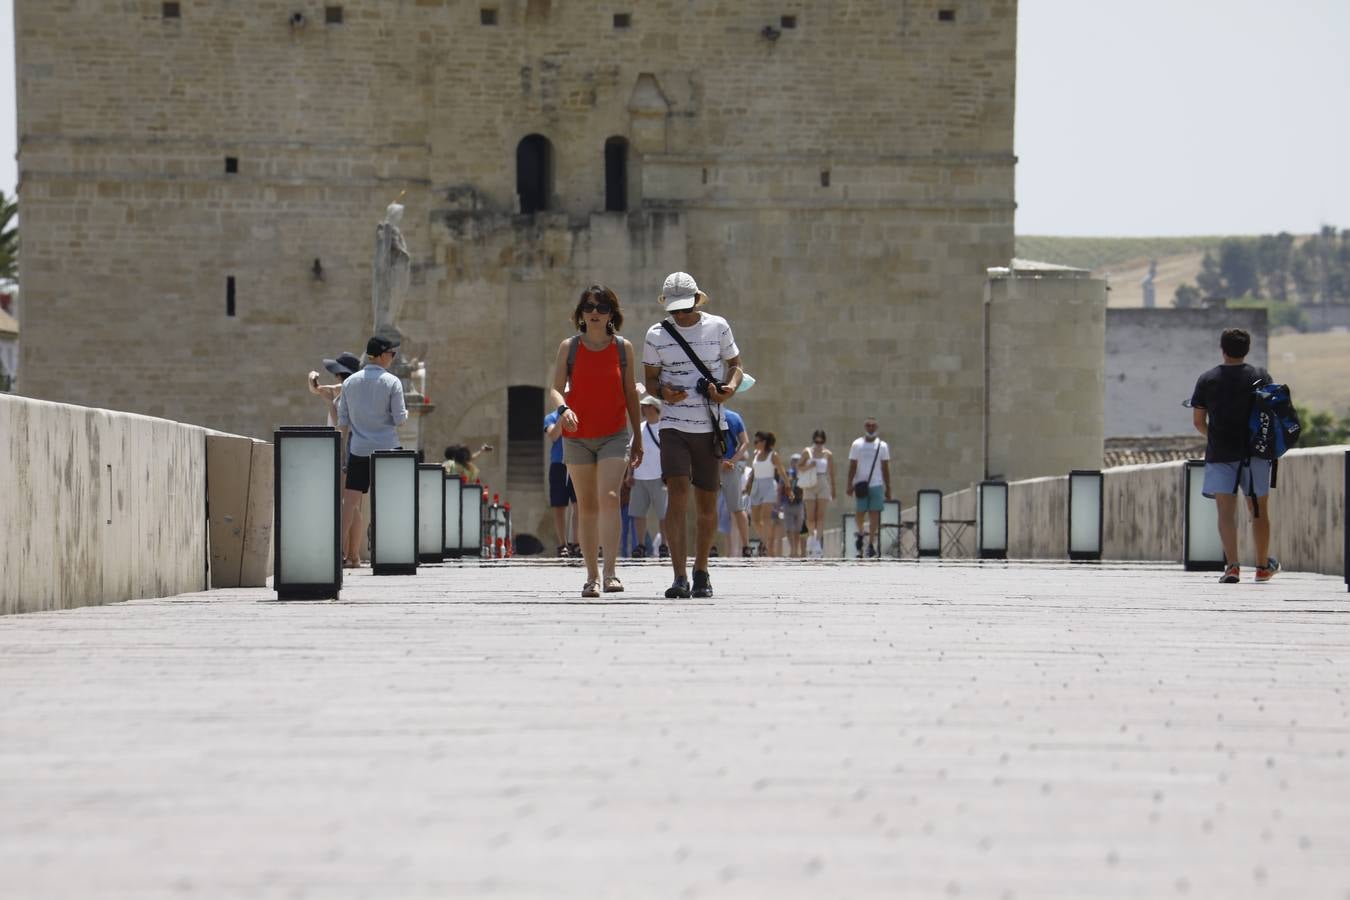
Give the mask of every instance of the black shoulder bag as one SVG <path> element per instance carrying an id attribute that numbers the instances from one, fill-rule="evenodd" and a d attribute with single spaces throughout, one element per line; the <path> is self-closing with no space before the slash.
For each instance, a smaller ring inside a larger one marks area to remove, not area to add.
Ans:
<path id="1" fill-rule="evenodd" d="M 723 389 L 723 383 L 714 378 L 710 371 L 685 340 L 668 320 L 663 320 L 660 324 L 681 347 L 689 359 L 709 385 L 716 385 L 719 390 Z M 725 457 L 727 450 L 730 445 L 729 430 L 720 428 L 720 403 L 717 414 L 713 412 L 711 401 L 705 396 L 705 404 L 713 426 L 714 444 L 719 460 Z"/>

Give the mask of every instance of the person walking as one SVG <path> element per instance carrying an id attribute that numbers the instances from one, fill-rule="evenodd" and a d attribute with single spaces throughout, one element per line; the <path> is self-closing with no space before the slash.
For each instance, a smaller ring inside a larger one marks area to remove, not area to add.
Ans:
<path id="1" fill-rule="evenodd" d="M 868 417 L 864 424 L 864 435 L 853 442 L 850 449 L 847 483 L 851 485 L 855 500 L 855 517 L 856 521 L 855 548 L 857 558 L 863 558 L 865 540 L 867 558 L 877 557 L 881 513 L 885 500 L 891 500 L 891 481 L 889 469 L 889 446 L 879 437 L 876 417 Z M 870 518 L 870 530 L 864 528 L 864 515 Z"/>
<path id="2" fill-rule="evenodd" d="M 633 372 L 636 363 L 632 344 L 619 334 L 624 318 L 617 295 L 606 286 L 595 283 L 582 292 L 571 317 L 579 333 L 561 343 L 558 350 L 551 393 L 564 434 L 564 460 L 577 496 L 578 520 L 577 529 L 588 575 L 580 596 L 591 599 L 600 596 L 601 584 L 598 554 L 605 547 L 603 592 L 619 592 L 625 590 L 615 571 L 621 552 L 620 491 L 630 461 L 639 466 L 644 458 L 639 403 Z"/>
<path id="3" fill-rule="evenodd" d="M 749 535 L 749 522 L 748 499 L 743 494 L 744 475 L 750 450 L 750 440 L 740 413 L 724 409 L 723 414 L 726 420 L 728 429 L 728 446 L 721 464 L 721 498 L 725 505 L 728 519 L 727 541 L 728 555 L 732 557 L 739 556 L 748 549 Z"/>
<path id="4" fill-rule="evenodd" d="M 787 484 L 787 474 L 776 448 L 776 437 L 773 432 L 757 431 L 754 438 L 754 450 L 751 460 L 751 480 L 749 488 L 752 521 L 755 532 L 761 540 L 761 555 L 774 557 L 779 555 L 774 533 L 777 506 L 779 499 L 779 484 Z"/>
<path id="5" fill-rule="evenodd" d="M 580 545 L 576 541 L 576 531 L 577 499 L 574 487 L 568 475 L 563 452 L 563 431 L 558 414 L 555 409 L 546 415 L 543 420 L 545 437 L 550 441 L 550 460 L 548 474 L 548 494 L 557 540 L 557 555 L 560 559 L 579 555 Z"/>
<path id="6" fill-rule="evenodd" d="M 812 437 L 812 443 L 802 450 L 800 463 L 798 467 L 798 481 L 803 493 L 805 517 L 809 533 L 806 550 L 811 557 L 820 558 L 823 554 L 822 538 L 828 506 L 836 495 L 836 474 L 832 451 L 826 447 L 827 437 L 824 430 L 816 429 Z"/>
<path id="7" fill-rule="evenodd" d="M 1218 528 L 1225 559 L 1225 569 L 1219 580 L 1226 584 L 1238 583 L 1240 579 L 1237 504 L 1239 488 L 1247 494 L 1257 561 L 1255 582 L 1267 582 L 1280 571 L 1280 563 L 1269 552 L 1272 524 L 1268 509 L 1272 464 L 1270 460 L 1247 457 L 1248 420 L 1252 409 L 1252 393 L 1256 387 L 1270 384 L 1274 381 L 1266 370 L 1246 363 L 1251 341 L 1249 333 L 1242 329 L 1231 328 L 1222 332 L 1220 339 L 1221 364 L 1203 373 L 1198 379 L 1189 403 L 1193 410 L 1193 426 L 1207 439 L 1202 494 L 1215 500 L 1218 514 Z"/>
<path id="8" fill-rule="evenodd" d="M 396 449 L 400 446 L 396 428 L 408 418 L 401 379 L 387 371 L 397 357 L 398 343 L 379 336 L 369 338 L 366 349 L 367 363 L 362 369 L 345 380 L 338 401 L 337 424 L 348 449 L 342 508 L 342 540 L 344 565 L 350 568 L 360 565 L 359 553 L 363 543 L 361 503 L 370 486 L 370 454 L 377 451 Z"/>
<path id="9" fill-rule="evenodd" d="M 662 479 L 660 453 L 661 401 L 648 393 L 642 397 L 639 405 L 645 421 L 642 427 L 643 447 L 649 448 L 640 465 L 630 470 L 628 477 L 630 482 L 629 514 L 635 520 L 636 544 L 634 555 L 640 558 L 646 556 L 649 514 L 655 514 L 657 529 L 650 533 L 663 539 L 666 533 L 667 491 Z M 655 543 L 655 550 L 662 559 L 669 554 L 665 543 Z"/>
<path id="10" fill-rule="evenodd" d="M 669 317 L 647 330 L 643 354 L 647 391 L 662 401 L 661 464 L 668 491 L 667 536 L 675 580 L 665 593 L 666 598 L 713 597 L 708 561 L 716 526 L 716 505 L 720 482 L 720 463 L 725 454 L 725 419 L 720 407 L 734 395 L 743 378 L 740 356 L 730 325 L 724 318 L 700 310 L 708 299 L 688 272 L 674 272 L 665 279 L 659 299 Z M 696 513 L 694 579 L 692 589 L 688 578 L 686 515 L 692 486 Z"/>
<path id="11" fill-rule="evenodd" d="M 797 481 L 802 470 L 802 457 L 798 454 L 792 454 L 787 469 L 787 481 L 783 488 L 784 527 L 788 542 L 788 556 L 799 558 L 806 556 L 806 536 L 804 532 L 804 492 Z"/>

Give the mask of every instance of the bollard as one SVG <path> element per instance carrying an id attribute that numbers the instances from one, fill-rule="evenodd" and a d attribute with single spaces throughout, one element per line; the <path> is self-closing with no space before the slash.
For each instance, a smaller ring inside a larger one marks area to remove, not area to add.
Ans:
<path id="1" fill-rule="evenodd" d="M 941 557 L 941 528 L 940 524 L 942 504 L 942 492 L 935 489 L 924 489 L 918 491 L 916 502 L 916 540 L 919 557 Z"/>
<path id="2" fill-rule="evenodd" d="M 460 511 L 463 481 L 460 477 L 443 474 L 443 556 L 447 559 L 459 559 L 462 554 L 460 537 L 461 533 Z"/>
<path id="3" fill-rule="evenodd" d="M 418 527 L 419 521 L 417 464 L 415 452 L 406 450 L 375 451 L 371 456 L 371 484 L 370 488 L 372 573 L 377 576 L 388 575 L 415 574 L 418 562 Z"/>
<path id="4" fill-rule="evenodd" d="M 482 550 L 482 533 L 483 491 L 479 484 L 464 483 L 461 496 L 461 558 L 481 558 Z"/>
<path id="5" fill-rule="evenodd" d="M 1205 498 L 1202 493 L 1204 465 L 1202 460 L 1187 460 L 1183 467 L 1183 504 L 1184 508 L 1183 539 L 1183 564 L 1186 571 L 1221 571 L 1225 564 L 1222 545 L 1218 532 L 1217 506 L 1213 498 Z"/>
<path id="6" fill-rule="evenodd" d="M 284 427 L 274 432 L 274 588 L 278 600 L 338 599 L 342 580 L 341 533 L 341 436 L 335 428 L 325 427 Z"/>
<path id="7" fill-rule="evenodd" d="M 1102 554 L 1102 543 L 1104 508 L 1104 481 L 1102 473 L 1097 470 L 1072 470 L 1068 477 L 1068 545 L 1067 550 L 1070 561 L 1100 561 Z"/>
<path id="8" fill-rule="evenodd" d="M 1008 555 L 1008 482 L 1000 480 L 986 480 L 979 483 L 977 490 L 978 516 L 977 548 L 979 558 L 1006 560 Z"/>
<path id="9" fill-rule="evenodd" d="M 418 484 L 418 563 L 438 563 L 444 560 L 444 469 L 439 464 L 421 464 L 417 466 Z"/>
<path id="10" fill-rule="evenodd" d="M 511 559 L 514 555 L 514 536 L 512 528 L 511 506 L 508 502 L 504 504 L 504 524 L 506 535 L 506 557 Z"/>

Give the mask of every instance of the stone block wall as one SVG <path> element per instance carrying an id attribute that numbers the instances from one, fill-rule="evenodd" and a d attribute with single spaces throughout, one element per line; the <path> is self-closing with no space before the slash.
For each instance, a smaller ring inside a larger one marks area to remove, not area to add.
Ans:
<path id="1" fill-rule="evenodd" d="M 506 445 L 508 387 L 542 385 L 579 289 L 596 280 L 616 286 L 630 313 L 626 334 L 637 342 L 660 313 L 653 300 L 667 271 L 691 270 L 733 325 L 758 386 L 740 401 L 752 427 L 774 430 L 788 447 L 822 426 L 841 449 L 877 414 L 897 456 L 898 489 L 959 486 L 984 471 L 982 297 L 985 270 L 1012 258 L 1016 1 L 823 4 L 662 0 L 631 5 L 629 27 L 615 27 L 613 5 L 535 0 L 348 0 L 341 25 L 325 25 L 323 3 L 256 0 L 226 4 L 182 1 L 180 19 L 163 19 L 162 4 L 16 0 L 21 192 L 25 213 L 25 391 L 36 396 L 160 415 L 262 438 L 279 425 L 323 422 L 323 405 L 304 390 L 304 373 L 340 350 L 360 351 L 371 325 L 369 269 L 375 223 L 401 192 L 415 273 L 401 322 L 407 354 L 425 357 L 434 412 L 426 421 L 425 448 L 434 460 L 447 443 Z M 544 135 L 553 149 L 548 210 L 518 215 L 515 148 L 529 134 Z M 538 483 L 508 482 L 504 452 L 480 458 L 485 480 L 514 493 L 520 531 L 544 525 L 542 445 Z M 605 140 L 628 140 L 628 210 L 605 213 Z M 235 315 L 226 315 L 226 279 L 235 279 Z M 497 25 L 481 25 L 482 8 L 497 10 Z"/>

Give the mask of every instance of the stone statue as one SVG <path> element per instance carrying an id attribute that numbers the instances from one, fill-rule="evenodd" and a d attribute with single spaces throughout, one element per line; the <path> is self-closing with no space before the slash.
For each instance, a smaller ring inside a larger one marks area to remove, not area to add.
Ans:
<path id="1" fill-rule="evenodd" d="M 1156 291 L 1155 284 L 1157 268 L 1157 259 L 1151 259 L 1148 274 L 1141 282 L 1143 293 L 1143 304 L 1144 308 L 1154 308 L 1156 304 Z"/>
<path id="2" fill-rule="evenodd" d="M 373 266 L 373 284 L 372 299 L 374 318 L 373 334 L 401 341 L 402 335 L 397 326 L 398 317 L 407 293 L 410 280 L 410 254 L 400 229 L 404 207 L 396 201 L 387 206 L 385 220 L 377 226 Z"/>

